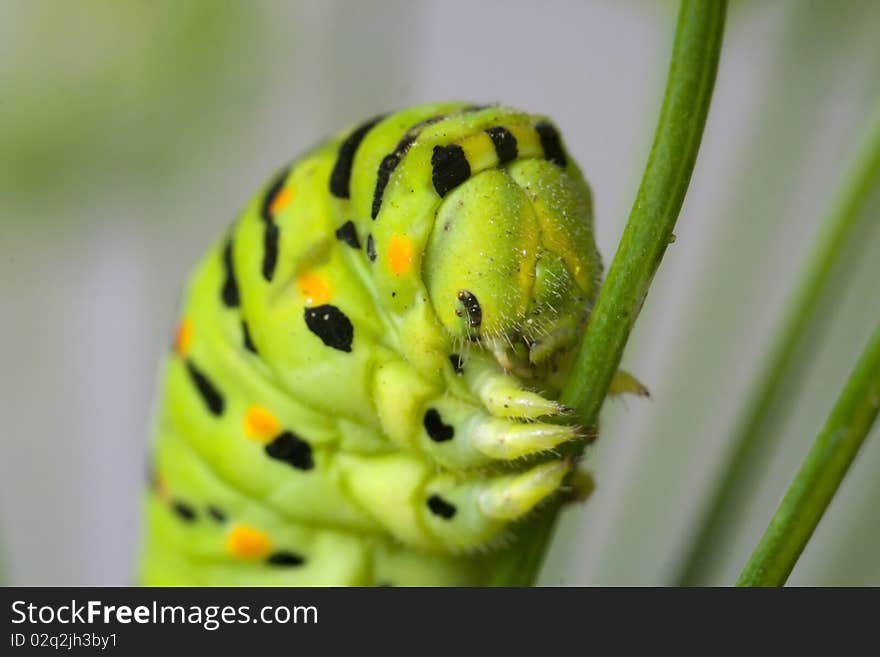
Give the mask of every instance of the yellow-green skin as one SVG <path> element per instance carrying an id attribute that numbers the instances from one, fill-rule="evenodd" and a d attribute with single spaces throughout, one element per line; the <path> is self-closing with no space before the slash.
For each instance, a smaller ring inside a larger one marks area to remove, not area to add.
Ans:
<path id="1" fill-rule="evenodd" d="M 500 106 L 482 107 L 448 103 L 411 108 L 345 131 L 306 154 L 256 195 L 233 226 L 197 266 L 186 293 L 174 351 L 168 358 L 158 412 L 141 581 L 149 585 L 474 585 L 483 583 L 499 550 L 515 536 L 515 522 L 559 490 L 572 465 L 551 450 L 579 435 L 554 399 L 596 293 L 601 269 L 593 238 L 590 192 L 548 120 Z"/>

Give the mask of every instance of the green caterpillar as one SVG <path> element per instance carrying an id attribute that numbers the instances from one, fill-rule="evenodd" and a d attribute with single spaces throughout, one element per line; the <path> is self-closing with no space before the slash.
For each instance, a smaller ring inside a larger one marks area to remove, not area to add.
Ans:
<path id="1" fill-rule="evenodd" d="M 173 351 L 166 363 L 156 427 L 141 581 L 150 585 L 478 585 L 485 581 L 499 550 L 515 536 L 515 522 L 559 490 L 574 463 L 553 450 L 581 434 L 555 399 L 569 368 L 578 337 L 598 291 L 602 265 L 594 243 L 590 190 L 550 120 L 505 107 L 447 103 L 419 106 L 370 120 L 321 144 L 275 176 L 199 264 L 188 286 Z"/>

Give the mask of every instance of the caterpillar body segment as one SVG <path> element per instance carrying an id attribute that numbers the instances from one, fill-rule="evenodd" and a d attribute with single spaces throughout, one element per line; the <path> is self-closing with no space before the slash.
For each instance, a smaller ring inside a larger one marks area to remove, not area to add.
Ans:
<path id="1" fill-rule="evenodd" d="M 146 584 L 393 585 L 482 584 L 498 549 L 516 538 L 516 521 L 540 511 L 541 502 L 558 493 L 572 465 L 555 450 L 581 434 L 556 399 L 598 288 L 601 266 L 593 239 L 590 191 L 549 120 L 507 108 L 450 103 L 422 106 L 371 119 L 348 129 L 275 174 L 196 267 L 185 295 L 178 330 L 166 363 L 156 427 L 141 576 Z"/>

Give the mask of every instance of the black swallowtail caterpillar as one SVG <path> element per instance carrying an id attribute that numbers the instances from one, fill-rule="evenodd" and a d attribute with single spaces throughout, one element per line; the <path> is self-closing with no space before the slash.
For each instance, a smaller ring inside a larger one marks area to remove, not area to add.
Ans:
<path id="1" fill-rule="evenodd" d="M 448 103 L 420 106 L 371 119 L 325 142 L 276 175 L 200 262 L 188 286 L 173 349 L 166 364 L 158 413 L 141 580 L 148 585 L 472 585 L 484 582 L 498 551 L 515 533 L 515 523 L 560 489 L 573 464 L 553 450 L 580 435 L 555 399 L 570 367 L 576 342 L 598 290 L 602 266 L 594 243 L 590 190 L 549 119 L 504 107 Z"/>

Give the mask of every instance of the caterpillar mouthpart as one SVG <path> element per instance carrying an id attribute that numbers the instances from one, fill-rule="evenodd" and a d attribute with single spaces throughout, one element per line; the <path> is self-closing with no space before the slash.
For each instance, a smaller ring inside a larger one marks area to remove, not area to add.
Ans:
<path id="1" fill-rule="evenodd" d="M 443 326 L 456 339 L 489 347 L 507 371 L 522 371 L 527 378 L 533 378 L 527 371 L 551 360 L 555 353 L 573 346 L 598 276 L 591 231 L 572 231 L 568 226 L 575 211 L 588 214 L 590 201 L 587 187 L 573 185 L 556 166 L 545 161 L 524 160 L 508 168 L 484 170 L 449 193 L 440 206 L 425 253 L 424 276 L 433 306 Z"/>
<path id="2" fill-rule="evenodd" d="M 531 343 L 528 355 L 529 363 L 536 366 L 544 363 L 561 351 L 569 349 L 575 344 L 582 322 L 571 316 L 556 320 L 553 330 L 545 336 Z"/>

